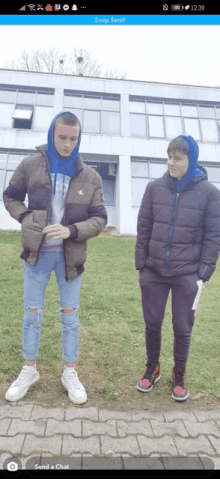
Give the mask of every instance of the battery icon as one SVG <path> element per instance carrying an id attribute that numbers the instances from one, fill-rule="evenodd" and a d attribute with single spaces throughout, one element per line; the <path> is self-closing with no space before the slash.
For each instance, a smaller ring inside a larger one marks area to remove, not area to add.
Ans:
<path id="1" fill-rule="evenodd" d="M 182 11 L 184 7 L 183 6 L 182 4 L 172 4 L 171 6 L 171 10 L 174 11 Z"/>

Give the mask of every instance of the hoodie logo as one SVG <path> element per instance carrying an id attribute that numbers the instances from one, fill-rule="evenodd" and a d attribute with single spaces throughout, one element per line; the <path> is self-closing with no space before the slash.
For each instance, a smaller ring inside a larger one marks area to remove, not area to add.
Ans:
<path id="1" fill-rule="evenodd" d="M 83 195 L 83 190 L 79 190 L 78 193 L 79 195 Z"/>

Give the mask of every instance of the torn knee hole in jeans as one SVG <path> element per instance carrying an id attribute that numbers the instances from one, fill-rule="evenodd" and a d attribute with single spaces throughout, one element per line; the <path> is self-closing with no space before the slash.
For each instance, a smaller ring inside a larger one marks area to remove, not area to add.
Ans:
<path id="1" fill-rule="evenodd" d="M 28 308 L 30 312 L 35 313 L 39 312 L 38 311 L 38 308 L 36 307 L 30 307 Z"/>
<path id="2" fill-rule="evenodd" d="M 61 313 L 62 312 L 67 314 L 72 312 L 77 308 L 72 307 L 68 308 L 65 308 L 61 309 Z"/>

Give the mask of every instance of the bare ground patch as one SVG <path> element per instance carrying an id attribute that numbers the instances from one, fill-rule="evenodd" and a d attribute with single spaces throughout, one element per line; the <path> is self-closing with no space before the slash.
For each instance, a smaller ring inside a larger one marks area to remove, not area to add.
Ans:
<path id="1" fill-rule="evenodd" d="M 73 405 L 76 407 L 95 407 L 99 409 L 118 410 L 124 411 L 135 410 L 147 410 L 155 412 L 163 412 L 171 410 L 192 411 L 195 409 L 201 409 L 206 410 L 211 409 L 220 408 L 220 398 L 214 396 L 210 394 L 206 394 L 202 396 L 190 389 L 190 396 L 187 401 L 180 403 L 175 402 L 171 396 L 171 380 L 164 384 L 161 379 L 149 393 L 141 393 L 136 388 L 136 384 L 118 384 L 117 391 L 115 398 L 109 398 L 108 383 L 104 381 L 102 377 L 98 377 L 97 372 L 90 371 L 85 364 L 79 368 L 76 367 L 80 381 L 82 382 L 87 392 L 88 401 L 82 406 Z M 29 402 L 46 407 L 62 407 L 67 408 L 73 404 L 68 397 L 68 393 L 62 385 L 61 380 L 63 364 L 59 363 L 48 365 L 38 363 L 38 369 L 40 374 L 40 378 L 39 382 L 32 386 L 25 397 L 19 401 L 19 405 Z M 0 397 L 0 407 L 8 403 L 5 399 L 5 393 L 11 382 L 5 379 L 2 385 Z M 56 379 L 52 371 L 50 372 L 50 367 L 52 370 L 56 369 Z"/>

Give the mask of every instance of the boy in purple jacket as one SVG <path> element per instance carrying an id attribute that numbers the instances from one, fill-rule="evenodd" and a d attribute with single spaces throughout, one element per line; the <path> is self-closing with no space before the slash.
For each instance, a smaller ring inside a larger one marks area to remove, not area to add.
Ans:
<path id="1" fill-rule="evenodd" d="M 197 167 L 197 162 L 199 150 L 198 145 L 192 137 L 180 136 L 170 142 L 168 149 L 168 171 L 160 178 L 149 183 L 146 188 L 138 215 L 137 236 L 135 252 L 135 261 L 136 269 L 140 271 L 139 280 L 142 297 L 142 305 L 145 324 L 145 334 L 147 362 L 146 372 L 138 382 L 137 389 L 142 392 L 149 392 L 160 378 L 160 365 L 159 360 L 161 344 L 161 329 L 167 300 L 170 289 L 172 290 L 172 319 L 174 335 L 174 366 L 172 370 L 172 397 L 177 401 L 185 401 L 189 395 L 189 391 L 185 384 L 186 368 L 196 308 L 205 283 L 209 280 L 215 269 L 220 249 L 220 191 L 208 181 L 206 170 L 202 167 Z"/>

